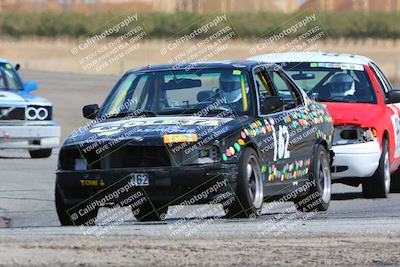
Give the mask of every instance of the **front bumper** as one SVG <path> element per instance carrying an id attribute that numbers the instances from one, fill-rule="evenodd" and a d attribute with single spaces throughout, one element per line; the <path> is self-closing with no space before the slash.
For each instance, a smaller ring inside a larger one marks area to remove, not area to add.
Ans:
<path id="1" fill-rule="evenodd" d="M 131 195 L 140 190 L 154 202 L 173 203 L 180 203 L 185 200 L 189 199 L 193 196 L 200 193 L 221 181 L 225 181 L 226 187 L 222 188 L 218 188 L 218 192 L 213 193 L 193 204 L 202 204 L 221 193 L 228 188 L 235 188 L 236 184 L 237 170 L 236 164 L 220 164 L 195 165 L 191 166 L 167 167 L 128 168 L 101 170 L 71 171 L 58 171 L 56 174 L 56 182 L 61 191 L 65 203 L 69 205 L 75 205 L 85 203 L 88 199 L 93 200 L 112 194 L 117 191 L 128 183 L 134 173 L 147 173 L 149 177 L 149 185 L 141 187 L 131 187 L 127 195 Z M 106 206 L 118 204 L 127 196 L 120 196 L 109 200 Z M 81 181 L 88 181 L 89 186 Z"/>
<path id="2" fill-rule="evenodd" d="M 0 149 L 30 149 L 34 150 L 39 149 L 48 149 L 57 147 L 59 145 L 60 133 L 60 127 L 56 126 L 29 126 L 25 125 L 23 126 L 0 126 Z"/>
<path id="3" fill-rule="evenodd" d="M 377 169 L 379 165 L 379 161 L 381 154 L 381 149 L 379 144 L 376 140 L 371 142 L 361 143 L 360 144 L 338 145 L 333 146 L 334 158 L 332 166 L 332 179 L 359 177 L 360 178 L 368 177 L 372 176 Z"/>

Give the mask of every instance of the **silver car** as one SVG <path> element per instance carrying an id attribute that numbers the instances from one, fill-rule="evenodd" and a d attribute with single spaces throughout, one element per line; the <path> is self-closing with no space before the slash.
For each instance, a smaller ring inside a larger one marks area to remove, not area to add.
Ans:
<path id="1" fill-rule="evenodd" d="M 60 131 L 60 127 L 58 127 L 53 119 L 53 108 L 52 103 L 45 99 L 40 97 L 29 94 L 38 88 L 37 82 L 29 82 L 23 83 L 17 72 L 19 68 L 18 63 L 15 67 L 8 61 L 0 58 L 0 149 L 28 149 L 32 158 L 45 158 L 50 156 L 53 148 L 59 146 Z"/>

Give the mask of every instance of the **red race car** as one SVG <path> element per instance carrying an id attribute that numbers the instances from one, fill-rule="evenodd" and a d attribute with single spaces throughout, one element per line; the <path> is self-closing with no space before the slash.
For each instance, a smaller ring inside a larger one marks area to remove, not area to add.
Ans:
<path id="1" fill-rule="evenodd" d="M 338 182 L 354 186 L 362 185 L 363 193 L 366 198 L 386 198 L 390 192 L 400 192 L 400 172 L 398 171 L 400 163 L 400 90 L 394 90 L 389 81 L 380 69 L 371 59 L 356 55 L 315 52 L 298 52 L 292 53 L 271 54 L 256 56 L 249 59 L 265 62 L 279 63 L 285 70 L 309 95 L 325 105 L 333 118 L 334 130 L 333 148 L 334 154 L 334 160 L 332 166 L 332 182 Z"/>

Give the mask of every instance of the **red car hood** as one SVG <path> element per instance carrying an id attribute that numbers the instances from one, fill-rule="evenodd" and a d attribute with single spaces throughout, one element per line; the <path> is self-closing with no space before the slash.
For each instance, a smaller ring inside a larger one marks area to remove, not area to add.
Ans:
<path id="1" fill-rule="evenodd" d="M 349 103 L 337 103 L 325 102 L 321 104 L 326 106 L 333 120 L 333 125 L 356 125 L 362 127 L 373 127 L 380 119 L 384 114 L 386 108 L 376 104 L 371 104 Z"/>

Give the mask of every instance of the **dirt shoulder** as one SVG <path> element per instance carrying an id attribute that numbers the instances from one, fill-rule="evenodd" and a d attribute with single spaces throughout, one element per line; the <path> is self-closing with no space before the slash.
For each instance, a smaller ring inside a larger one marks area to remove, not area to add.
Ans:
<path id="1" fill-rule="evenodd" d="M 59 266 L 68 265 L 91 266 L 220 266 L 291 266 L 300 265 L 315 266 L 319 265 L 327 266 L 338 265 L 355 266 L 398 265 L 400 261 L 400 237 L 383 237 L 370 236 L 350 237 L 342 236 L 330 237 L 326 236 L 312 237 L 286 237 L 223 239 L 214 240 L 196 239 L 164 239 L 139 237 L 134 239 L 122 237 L 110 236 L 102 239 L 78 238 L 56 238 L 49 240 L 38 240 L 31 242 L 16 240 L 10 240 L 0 243 L 0 266 Z"/>

